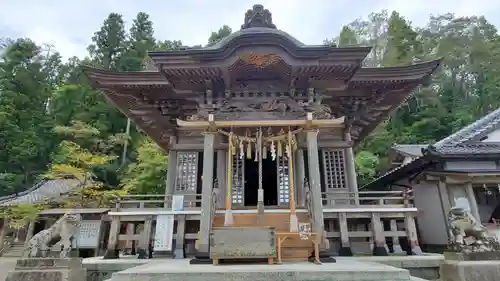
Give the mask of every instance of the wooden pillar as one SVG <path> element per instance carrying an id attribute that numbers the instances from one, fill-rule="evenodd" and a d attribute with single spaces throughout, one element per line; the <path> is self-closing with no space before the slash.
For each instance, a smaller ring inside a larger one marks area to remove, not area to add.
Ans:
<path id="1" fill-rule="evenodd" d="M 318 130 L 311 130 L 306 132 L 308 155 L 309 181 L 311 193 L 312 206 L 313 220 L 312 222 L 314 231 L 317 236 L 317 243 L 321 243 L 324 230 L 324 223 L 322 201 L 321 189 L 321 185 L 319 164 L 318 145 L 317 140 Z"/>
<path id="2" fill-rule="evenodd" d="M 176 241 L 174 255 L 175 259 L 181 259 L 185 258 L 185 252 L 184 248 L 185 240 L 186 215 L 178 215 L 177 220 L 177 221 Z"/>
<path id="3" fill-rule="evenodd" d="M 467 196 L 468 202 L 469 200 L 470 209 L 472 216 L 479 222 L 481 222 L 480 214 L 479 213 L 476 199 L 472 185 L 472 184 L 470 181 L 465 188 Z"/>
<path id="4" fill-rule="evenodd" d="M 353 254 L 350 246 L 349 235 L 347 216 L 345 212 L 341 212 L 338 219 L 339 221 L 340 234 L 341 242 L 341 246 L 339 250 L 339 256 L 353 256 Z"/>
<path id="5" fill-rule="evenodd" d="M 399 237 L 396 233 L 392 238 L 393 250 L 394 253 L 404 253 L 400 244 Z M 397 232 L 398 228 L 397 227 L 397 222 L 395 219 L 391 219 L 393 220 L 390 220 L 390 228 L 391 232 Z"/>
<path id="6" fill-rule="evenodd" d="M 380 218 L 380 214 L 374 212 L 371 219 L 374 245 L 373 246 L 373 255 L 376 256 L 388 256 L 387 250 L 386 249 L 386 245 L 384 233 L 384 230 L 382 222 Z"/>
<path id="7" fill-rule="evenodd" d="M 355 157 L 354 152 L 352 146 L 348 146 L 350 147 L 345 148 L 346 170 L 346 177 L 349 191 L 354 195 L 354 201 L 355 205 L 359 205 L 358 185 L 357 181 L 357 177 L 355 163 Z M 348 128 L 345 133 L 345 141 L 350 142 L 351 142 L 351 136 Z"/>
<path id="8" fill-rule="evenodd" d="M 290 209 L 290 232 L 298 232 L 298 219 L 296 213 L 296 195 L 295 178 L 293 161 L 294 159 L 294 153 L 292 143 L 292 134 L 290 130 L 288 133 L 288 149 L 289 153 L 288 158 L 289 182 L 289 189 L 290 195 L 289 199 Z"/>
<path id="9" fill-rule="evenodd" d="M 214 146 L 215 132 L 206 132 L 204 136 L 203 168 L 202 189 L 202 196 L 200 228 L 199 246 L 196 258 L 205 259 L 209 257 L 209 238 L 212 221 L 211 212 L 212 205 L 211 198 L 213 183 L 214 154 Z"/>
<path id="10" fill-rule="evenodd" d="M 441 179 L 438 183 L 438 193 L 440 198 L 441 208 L 443 216 L 443 222 L 445 226 L 447 235 L 449 240 L 451 239 L 450 234 L 450 232 L 448 224 L 448 212 L 450 211 L 451 207 L 449 195 L 448 191 L 446 187 L 446 183 L 442 180 Z"/>
<path id="11" fill-rule="evenodd" d="M 95 257 L 100 256 L 101 244 L 102 238 L 103 240 L 104 226 L 104 218 L 107 216 L 104 214 L 102 214 L 101 217 L 99 229 L 99 232 L 96 234 L 98 238 L 97 243 L 94 254 Z"/>
<path id="12" fill-rule="evenodd" d="M 136 254 L 136 242 L 133 238 L 132 240 L 126 240 L 125 243 L 125 250 L 127 253 L 129 249 L 131 251 L 127 254 L 134 255 Z M 135 230 L 136 228 L 136 224 L 134 223 L 127 223 L 125 227 L 125 234 L 130 236 L 136 234 Z"/>
<path id="13" fill-rule="evenodd" d="M 103 259 L 115 259 L 119 258 L 119 250 L 117 249 L 118 237 L 120 229 L 120 217 L 118 216 L 112 216 L 107 248 L 104 256 Z"/>
<path id="14" fill-rule="evenodd" d="M 146 259 L 149 257 L 150 251 L 151 234 L 152 228 L 152 218 L 151 216 L 147 216 L 145 220 L 144 225 L 143 232 L 141 233 L 141 237 L 139 242 L 138 253 L 138 259 Z"/>
<path id="15" fill-rule="evenodd" d="M 226 160 L 227 159 L 226 152 L 225 150 L 218 150 L 217 153 L 217 165 L 216 172 L 217 170 L 218 189 L 219 187 L 216 203 L 217 208 L 224 208 L 225 203 L 225 199 L 227 192 L 227 188 L 226 177 L 227 173 Z"/>
<path id="16" fill-rule="evenodd" d="M 418 238 L 416 226 L 413 214 L 409 213 L 405 213 L 405 227 L 409 244 L 409 248 L 411 249 L 411 254 L 414 255 L 422 255 L 424 254 L 421 249 L 418 242 Z"/>
<path id="17" fill-rule="evenodd" d="M 295 154 L 296 172 L 295 182 L 296 184 L 296 193 L 297 203 L 299 207 L 305 207 L 306 203 L 305 202 L 306 192 L 304 186 L 305 171 L 304 158 L 304 153 L 302 149 L 298 149 Z"/>
<path id="18" fill-rule="evenodd" d="M 177 173 L 177 151 L 173 150 L 169 150 L 168 157 L 167 173 L 166 178 L 166 186 L 165 191 L 166 199 L 172 199 L 171 195 L 174 194 L 175 190 L 175 181 Z M 176 143 L 176 137 L 171 137 L 170 140 L 171 144 Z M 166 201 L 164 207 L 169 209 L 169 205 Z"/>

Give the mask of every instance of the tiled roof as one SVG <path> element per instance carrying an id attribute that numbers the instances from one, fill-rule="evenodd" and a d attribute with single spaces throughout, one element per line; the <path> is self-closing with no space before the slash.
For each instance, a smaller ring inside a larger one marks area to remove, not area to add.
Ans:
<path id="1" fill-rule="evenodd" d="M 483 136 L 490 133 L 496 129 L 500 126 L 500 108 L 499 108 L 480 119 L 467 126 L 434 144 L 435 147 L 454 145 L 470 141 L 478 141 L 477 137 Z"/>
<path id="2" fill-rule="evenodd" d="M 22 203 L 36 203 L 41 202 L 47 199 L 51 199 L 59 197 L 77 188 L 80 188 L 80 183 L 78 180 L 70 179 L 64 179 L 60 180 L 45 180 L 26 191 L 15 195 L 0 197 L 0 206 L 12 205 Z"/>
<path id="3" fill-rule="evenodd" d="M 480 142 L 480 138 L 500 128 L 500 108 L 499 108 L 480 119 L 432 145 L 432 149 L 439 153 L 447 155 L 470 155 L 485 154 L 500 153 L 500 143 L 492 142 Z M 422 154 L 411 161 L 400 166 L 386 173 L 370 183 L 362 187 L 363 188 L 376 184 L 384 178 L 389 176 L 399 170 L 406 167 L 411 167 L 409 165 L 418 161 L 423 163 L 425 163 L 419 160 L 423 159 Z M 415 148 L 420 145 L 406 145 L 404 146 Z M 425 147 L 429 147 L 427 144 Z M 395 146 L 394 149 L 398 149 Z"/>
<path id="4" fill-rule="evenodd" d="M 398 152 L 398 153 L 405 154 L 410 156 L 417 157 L 422 156 L 422 149 L 424 149 L 428 147 L 428 145 L 410 144 L 397 144 L 392 147 L 393 151 L 394 150 Z"/>
<path id="5" fill-rule="evenodd" d="M 500 142 L 474 142 L 472 143 L 462 143 L 454 145 L 445 145 L 435 148 L 435 151 L 441 154 L 448 155 L 452 154 L 454 155 L 487 154 L 500 154 Z"/>

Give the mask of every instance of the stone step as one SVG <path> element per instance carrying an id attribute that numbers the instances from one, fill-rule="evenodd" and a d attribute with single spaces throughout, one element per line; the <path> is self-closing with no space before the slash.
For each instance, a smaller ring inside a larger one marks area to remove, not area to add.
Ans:
<path id="1" fill-rule="evenodd" d="M 210 281 L 233 280 L 248 281 L 263 280 L 270 281 L 287 280 L 306 281 L 310 280 L 335 281 L 339 280 L 348 281 L 411 281 L 411 276 L 407 270 L 370 262 L 362 262 L 354 260 L 341 260 L 336 263 L 331 263 L 318 265 L 308 262 L 285 262 L 281 265 L 251 264 L 222 265 L 218 266 L 208 265 L 189 265 L 187 260 L 173 260 L 166 262 L 154 262 L 117 272 L 112 275 L 111 281 L 182 281 L 186 280 L 195 281 Z"/>

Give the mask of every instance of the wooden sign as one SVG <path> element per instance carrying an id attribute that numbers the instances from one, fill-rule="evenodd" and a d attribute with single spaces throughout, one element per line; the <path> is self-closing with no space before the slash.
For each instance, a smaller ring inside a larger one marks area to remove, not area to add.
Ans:
<path id="1" fill-rule="evenodd" d="M 154 239 L 155 237 L 154 244 L 154 251 L 171 251 L 172 249 L 173 237 L 174 215 L 158 215 L 156 222 L 156 229 Z"/>
<path id="2" fill-rule="evenodd" d="M 101 224 L 101 220 L 87 220 L 80 223 L 79 231 L 76 243 L 79 248 L 96 248 L 99 244 L 99 240 Z"/>

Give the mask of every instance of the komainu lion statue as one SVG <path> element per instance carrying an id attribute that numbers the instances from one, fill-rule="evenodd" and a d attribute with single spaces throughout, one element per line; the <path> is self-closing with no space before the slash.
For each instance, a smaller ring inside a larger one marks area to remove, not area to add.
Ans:
<path id="1" fill-rule="evenodd" d="M 60 254 L 60 258 L 67 258 L 71 250 L 72 242 L 80 226 L 81 218 L 80 214 L 74 214 L 66 213 L 49 228 L 41 231 L 32 237 L 27 244 L 24 250 L 23 257 L 45 257 L 50 249 L 49 248 L 59 241 L 62 247 Z"/>
<path id="2" fill-rule="evenodd" d="M 469 211 L 459 207 L 453 207 L 448 214 L 448 221 L 451 240 L 450 243 L 454 250 L 460 251 L 467 248 L 476 251 L 485 251 L 496 250 L 499 244 L 497 240 L 489 235 L 486 228 L 471 215 Z M 466 243 L 468 238 L 472 238 L 472 242 Z"/>

